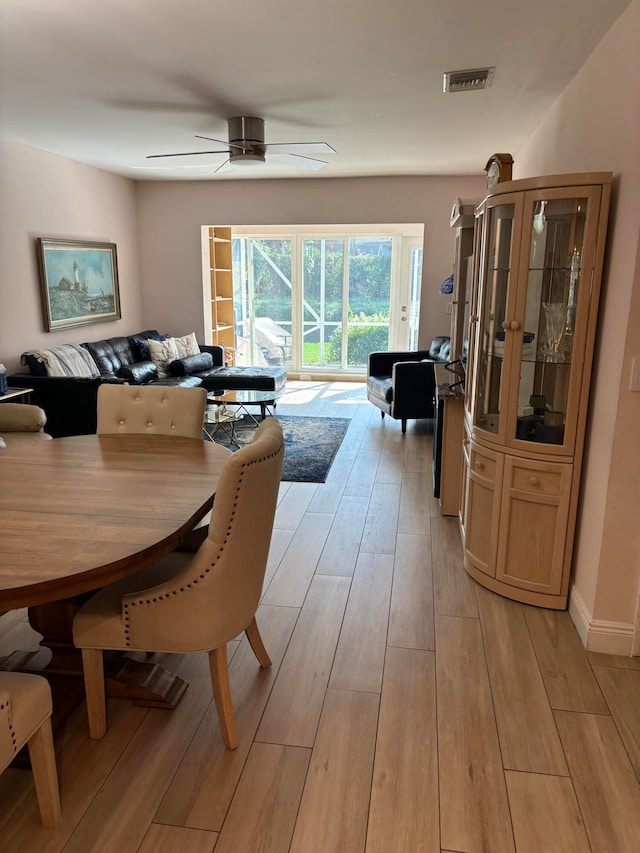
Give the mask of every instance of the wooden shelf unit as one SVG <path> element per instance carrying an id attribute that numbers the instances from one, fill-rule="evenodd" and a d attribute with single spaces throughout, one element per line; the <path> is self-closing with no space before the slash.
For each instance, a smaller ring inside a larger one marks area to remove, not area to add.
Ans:
<path id="1" fill-rule="evenodd" d="M 230 351 L 235 348 L 235 325 L 233 287 L 232 254 L 232 232 L 230 227 L 213 226 L 208 228 L 208 247 L 207 258 L 210 288 L 210 331 L 211 343 L 223 346 Z"/>

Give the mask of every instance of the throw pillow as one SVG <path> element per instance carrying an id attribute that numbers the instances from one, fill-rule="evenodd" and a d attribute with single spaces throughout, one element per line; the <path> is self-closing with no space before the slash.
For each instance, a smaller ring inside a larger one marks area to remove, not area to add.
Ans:
<path id="1" fill-rule="evenodd" d="M 143 361 L 120 367 L 116 372 L 116 376 L 134 384 L 144 384 L 158 378 L 158 371 L 156 365 L 151 361 Z"/>
<path id="2" fill-rule="evenodd" d="M 163 341 L 168 339 L 171 336 L 167 334 L 159 334 L 151 336 L 147 338 L 138 338 L 136 341 L 140 355 L 140 361 L 147 361 L 151 360 L 149 351 L 148 340 Z"/>
<path id="3" fill-rule="evenodd" d="M 179 358 L 184 358 L 199 354 L 200 350 L 196 337 L 195 332 L 193 332 L 188 335 L 174 338 L 177 347 Z"/>
<path id="4" fill-rule="evenodd" d="M 174 361 L 167 367 L 171 376 L 180 376 L 191 375 L 213 369 L 213 359 L 210 353 L 204 352 L 198 354 Z"/>
<path id="5" fill-rule="evenodd" d="M 148 340 L 150 358 L 157 368 L 159 378 L 166 378 L 168 375 L 168 365 L 173 361 L 179 358 L 178 352 L 174 338 L 169 338 L 163 341 Z"/>

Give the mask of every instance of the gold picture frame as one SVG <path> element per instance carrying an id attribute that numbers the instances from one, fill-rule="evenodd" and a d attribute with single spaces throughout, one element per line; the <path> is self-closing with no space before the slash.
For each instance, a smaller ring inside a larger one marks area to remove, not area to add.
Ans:
<path id="1" fill-rule="evenodd" d="M 37 243 L 45 326 L 49 331 L 121 319 L 116 244 L 106 242 L 80 241 L 38 238 Z"/>

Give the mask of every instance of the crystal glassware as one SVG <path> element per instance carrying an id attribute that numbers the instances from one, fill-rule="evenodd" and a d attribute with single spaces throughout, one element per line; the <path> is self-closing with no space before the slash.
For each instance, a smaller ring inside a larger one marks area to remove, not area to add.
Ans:
<path id="1" fill-rule="evenodd" d="M 546 327 L 546 346 L 542 351 L 549 361 L 561 361 L 564 357 L 560 347 L 565 328 L 567 305 L 562 302 L 554 302 L 550 303 L 543 303 Z"/>

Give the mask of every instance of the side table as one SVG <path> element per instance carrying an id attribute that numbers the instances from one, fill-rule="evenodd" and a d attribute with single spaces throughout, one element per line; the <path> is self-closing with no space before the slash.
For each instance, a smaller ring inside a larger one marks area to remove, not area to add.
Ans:
<path id="1" fill-rule="evenodd" d="M 26 398 L 20 402 L 30 403 L 30 396 L 33 390 L 32 388 L 16 388 L 8 387 L 7 391 L 4 394 L 0 395 L 0 403 L 11 401 L 16 402 L 21 398 Z"/>

